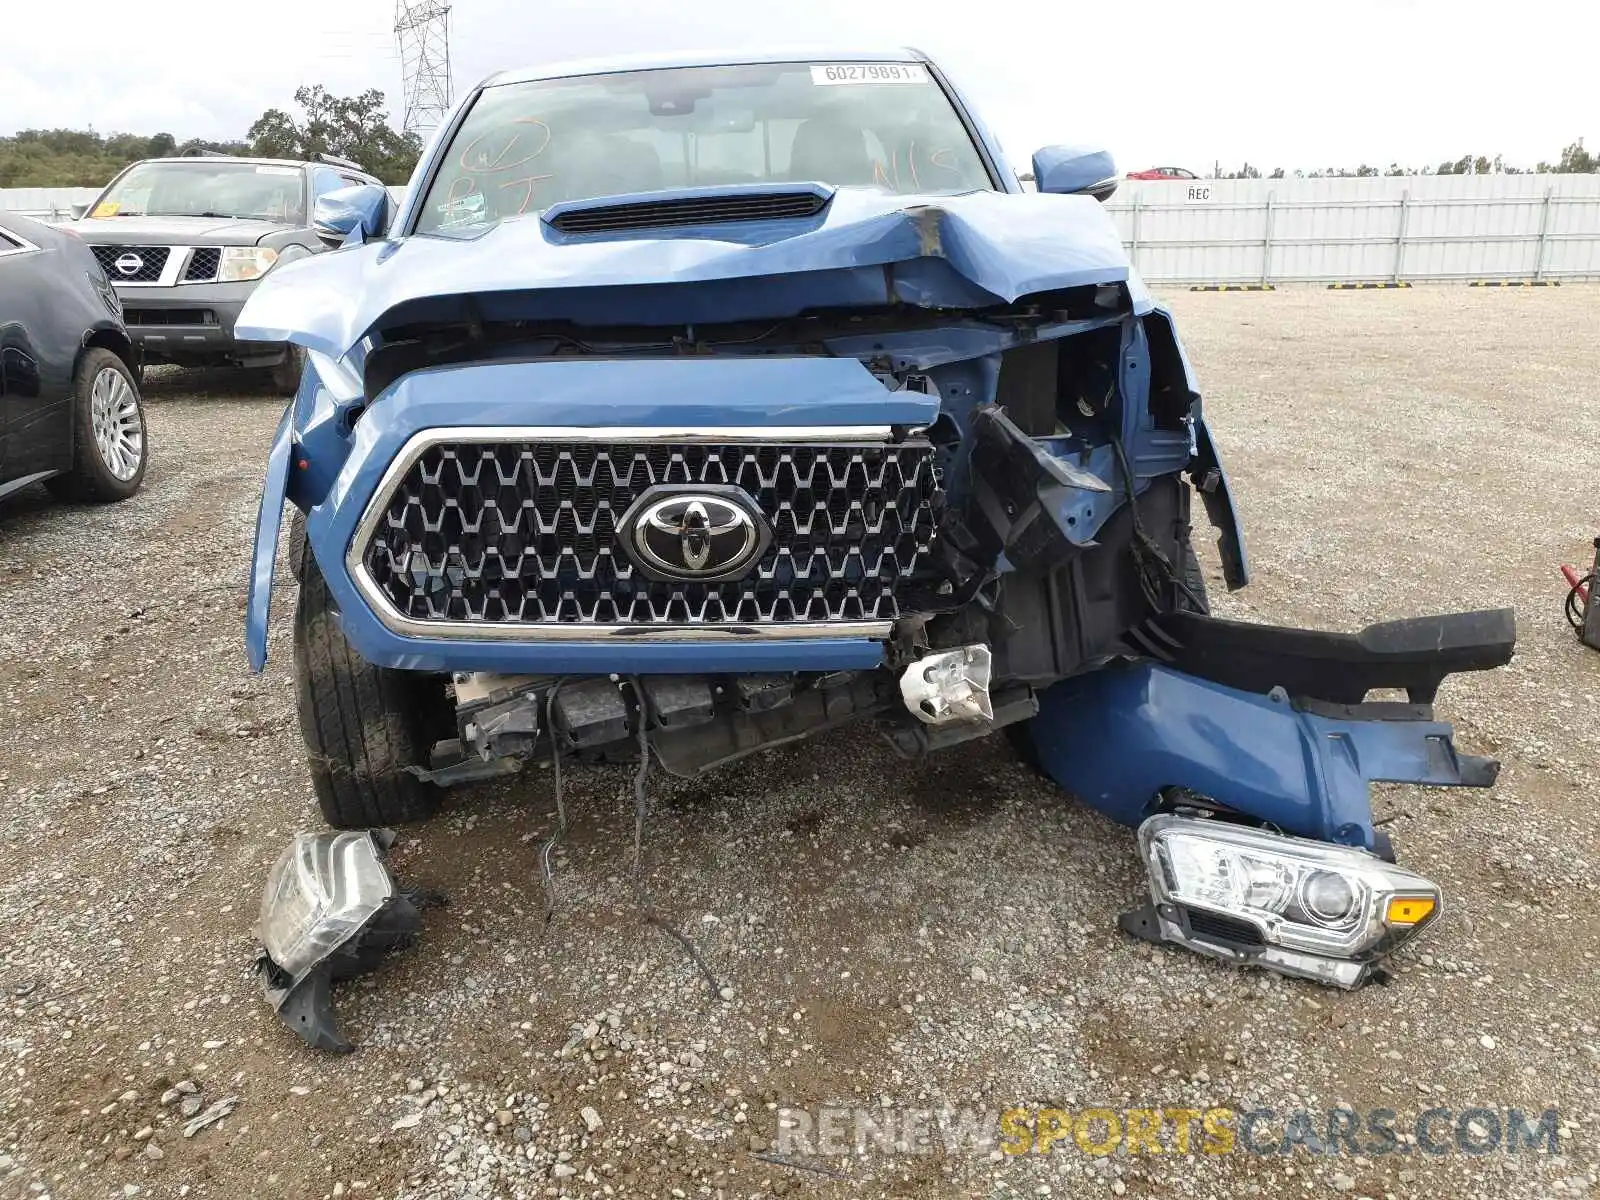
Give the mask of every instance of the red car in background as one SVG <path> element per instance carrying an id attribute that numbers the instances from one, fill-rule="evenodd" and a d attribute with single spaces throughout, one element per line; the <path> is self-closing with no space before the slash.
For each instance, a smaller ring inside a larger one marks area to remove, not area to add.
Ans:
<path id="1" fill-rule="evenodd" d="M 1146 180 L 1193 180 L 1199 177 L 1195 173 L 1186 169 L 1177 167 L 1157 167 L 1135 172 L 1131 172 L 1127 175 L 1127 179 Z"/>

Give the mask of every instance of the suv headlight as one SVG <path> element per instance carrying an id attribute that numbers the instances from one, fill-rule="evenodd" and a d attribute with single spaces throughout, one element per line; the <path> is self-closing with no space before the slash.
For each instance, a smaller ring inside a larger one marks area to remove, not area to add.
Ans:
<path id="1" fill-rule="evenodd" d="M 222 250 L 217 278 L 219 282 L 237 282 L 257 279 L 264 275 L 278 260 L 279 254 L 277 250 L 265 247 L 227 247 Z"/>
<path id="2" fill-rule="evenodd" d="M 1220 820 L 1176 815 L 1150 817 L 1139 829 L 1139 845 L 1149 873 L 1151 897 L 1160 938 L 1215 957 L 1256 963 L 1289 974 L 1354 988 L 1366 979 L 1383 957 L 1411 938 L 1438 914 L 1441 898 L 1439 889 L 1425 878 L 1358 848 L 1287 836 Z"/>

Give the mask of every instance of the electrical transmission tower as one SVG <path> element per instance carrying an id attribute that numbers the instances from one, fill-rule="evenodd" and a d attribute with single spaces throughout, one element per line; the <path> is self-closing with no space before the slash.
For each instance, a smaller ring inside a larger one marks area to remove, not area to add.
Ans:
<path id="1" fill-rule="evenodd" d="M 443 0 L 397 0 L 395 30 L 404 79 L 403 131 L 425 137 L 443 121 L 451 106 L 451 77 L 449 47 L 449 15 L 451 6 Z"/>

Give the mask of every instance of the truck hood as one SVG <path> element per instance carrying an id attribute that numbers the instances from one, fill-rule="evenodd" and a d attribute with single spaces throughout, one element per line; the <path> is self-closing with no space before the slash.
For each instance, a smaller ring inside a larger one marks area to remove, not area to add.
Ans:
<path id="1" fill-rule="evenodd" d="M 240 218 L 172 217 L 167 216 L 135 217 L 78 220 L 67 227 L 91 244 L 110 245 L 173 245 L 242 246 L 255 245 L 266 236 L 296 227 L 288 224 Z"/>
<path id="2" fill-rule="evenodd" d="M 562 234 L 535 214 L 501 221 L 469 236 L 423 235 L 350 247 L 279 267 L 252 293 L 235 328 L 242 339 L 295 342 L 337 359 L 367 336 L 397 325 L 482 320 L 567 320 L 578 324 L 657 325 L 786 318 L 819 308 L 905 304 L 930 308 L 981 308 L 1006 304 L 1028 295 L 1093 284 L 1130 284 L 1136 304 L 1146 303 L 1109 214 L 1091 197 L 981 191 L 957 196 L 908 196 L 839 188 L 817 218 L 593 235 Z"/>

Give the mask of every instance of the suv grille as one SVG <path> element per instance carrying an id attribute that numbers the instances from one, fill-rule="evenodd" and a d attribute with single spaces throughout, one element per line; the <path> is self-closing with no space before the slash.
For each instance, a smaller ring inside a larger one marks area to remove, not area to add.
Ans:
<path id="1" fill-rule="evenodd" d="M 584 208 L 558 214 L 549 222 L 559 231 L 576 234 L 764 220 L 801 219 L 813 216 L 824 207 L 827 198 L 810 191 L 746 195 L 717 195 L 656 201 L 649 201 Z"/>
<path id="2" fill-rule="evenodd" d="M 211 281 L 216 278 L 220 262 L 221 250 L 215 247 L 200 247 L 193 250 L 182 277 L 185 282 Z"/>
<path id="3" fill-rule="evenodd" d="M 933 446 L 923 440 L 896 444 L 589 443 L 445 442 L 427 448 L 390 493 L 362 551 L 362 568 L 403 617 L 416 620 L 540 624 L 632 625 L 654 623 L 705 625 L 891 620 L 901 615 L 901 592 L 928 553 L 942 496 Z M 720 583 L 651 581 L 635 568 L 616 528 L 640 493 L 654 484 L 738 486 L 748 493 L 773 529 L 772 542 L 744 578 Z"/>
<path id="4" fill-rule="evenodd" d="M 113 283 L 154 283 L 160 280 L 170 252 L 168 247 L 98 245 L 91 248 L 102 269 Z M 131 271 L 124 271 L 115 264 L 124 259 L 131 265 L 134 258 L 138 260 L 138 267 Z"/>
<path id="5" fill-rule="evenodd" d="M 168 326 L 213 326 L 217 324 L 214 311 L 194 308 L 126 308 L 124 312 L 124 323 L 130 327 Z"/>

